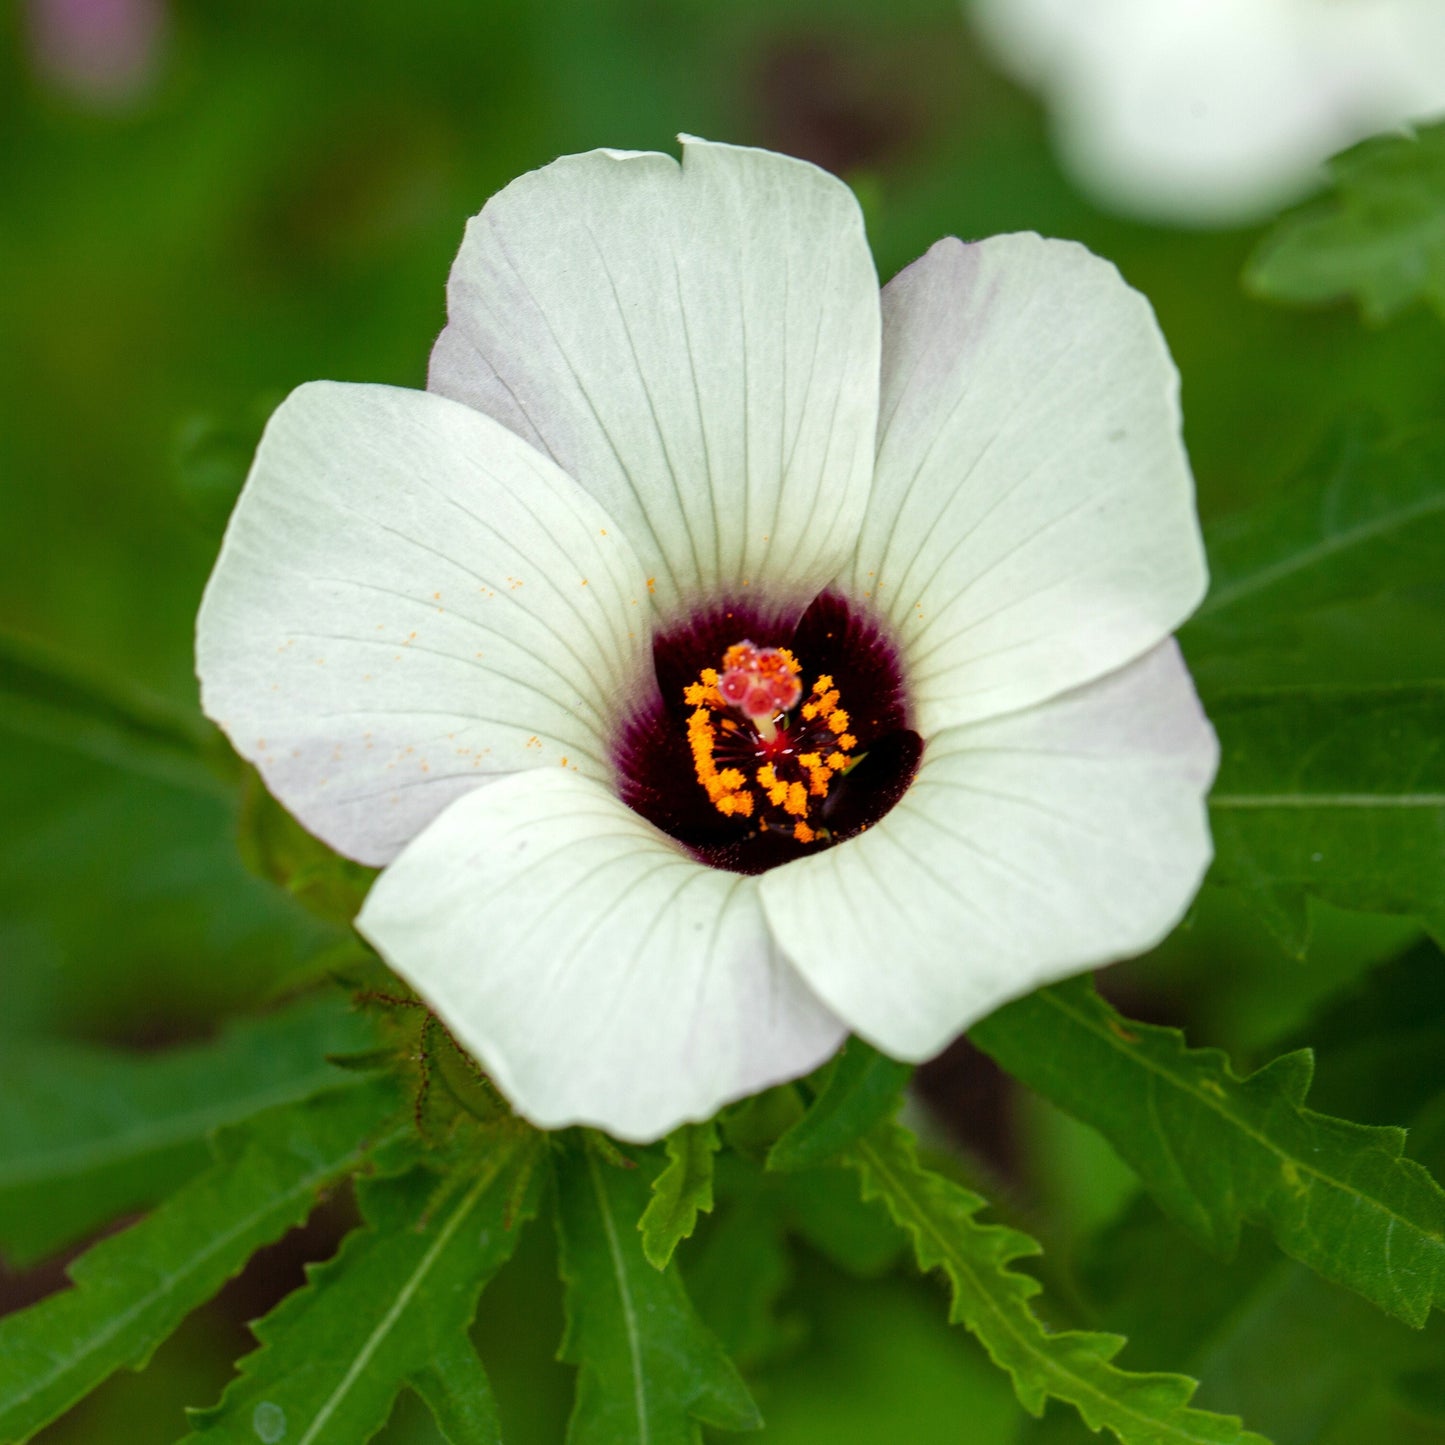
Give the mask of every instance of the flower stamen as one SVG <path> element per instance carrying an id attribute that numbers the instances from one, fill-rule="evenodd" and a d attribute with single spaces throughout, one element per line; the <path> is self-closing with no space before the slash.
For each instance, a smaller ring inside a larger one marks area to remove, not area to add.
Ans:
<path id="1" fill-rule="evenodd" d="M 796 717 L 788 717 L 803 698 L 800 663 L 787 648 L 761 647 L 745 640 L 726 649 L 721 668 L 704 668 L 683 693 L 691 712 L 686 727 L 696 775 L 714 807 L 725 816 L 751 819 L 760 831 L 781 830 L 803 844 L 829 840 L 829 830 L 818 822 L 814 812 L 828 798 L 832 781 L 859 761 L 849 754 L 858 745 L 831 675 L 819 675 Z"/>

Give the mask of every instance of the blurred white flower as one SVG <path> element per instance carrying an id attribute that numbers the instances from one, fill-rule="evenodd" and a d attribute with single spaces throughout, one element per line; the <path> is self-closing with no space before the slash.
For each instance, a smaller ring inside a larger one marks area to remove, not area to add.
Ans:
<path id="1" fill-rule="evenodd" d="M 1318 178 L 1321 161 L 1360 138 L 1445 109 L 1445 4 L 1438 0 L 964 0 L 999 62 L 1045 100 L 1063 161 L 1080 185 L 1106 206 L 1149 219 L 1193 226 L 1254 221 L 1303 194 Z"/>
<path id="2" fill-rule="evenodd" d="M 1027 235 L 938 244 L 879 293 L 857 203 L 843 184 L 809 165 L 765 152 L 687 140 L 682 166 L 662 154 L 599 152 L 564 158 L 507 186 L 470 224 L 450 278 L 448 323 L 434 348 L 428 392 L 320 382 L 301 387 L 273 416 L 229 528 L 197 622 L 203 705 L 302 823 L 352 858 L 385 865 L 357 925 L 479 1058 L 522 1115 L 545 1127 L 585 1121 L 642 1140 L 821 1063 L 851 1028 L 896 1057 L 924 1059 L 997 1004 L 1053 978 L 1147 949 L 1179 919 L 1211 855 L 1204 805 L 1216 747 L 1170 634 L 1203 595 L 1205 573 L 1170 359 L 1147 302 L 1082 247 Z"/>

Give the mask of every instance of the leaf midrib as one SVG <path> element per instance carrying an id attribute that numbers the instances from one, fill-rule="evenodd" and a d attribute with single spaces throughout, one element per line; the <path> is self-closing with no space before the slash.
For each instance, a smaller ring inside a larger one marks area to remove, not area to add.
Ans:
<path id="1" fill-rule="evenodd" d="M 1242 598 L 1264 589 L 1337 553 L 1437 512 L 1445 512 L 1445 493 L 1427 499 L 1424 503 L 1395 512 L 1323 539 L 1302 551 L 1250 574 L 1206 597 L 1195 614 L 1197 618 L 1204 618 L 1233 605 Z"/>
<path id="2" fill-rule="evenodd" d="M 463 1221 L 494 1182 L 504 1165 L 511 1157 L 511 1151 L 503 1150 L 488 1160 L 489 1166 L 465 1195 L 407 1279 L 389 1308 L 367 1338 L 341 1380 L 319 1410 L 297 1445 L 312 1445 L 319 1432 L 331 1418 L 404 1312 Z"/>
<path id="3" fill-rule="evenodd" d="M 638 1421 L 638 1445 L 650 1445 L 651 1433 L 648 1421 L 646 1386 L 641 1357 L 641 1347 L 635 1308 L 628 1282 L 615 1222 L 601 1177 L 595 1153 L 589 1149 L 587 1154 L 588 1166 L 607 1240 L 622 1309 L 630 1356 L 633 1366 L 634 1404 Z"/>
<path id="4" fill-rule="evenodd" d="M 1189 1445 L 1217 1445 L 1205 1437 L 1184 1433 L 1156 1416 L 1145 1415 L 1100 1390 L 1084 1378 L 1070 1371 L 1019 1331 L 988 1290 L 984 1289 L 969 1261 L 955 1250 L 947 1236 L 934 1226 L 927 1211 L 918 1207 L 911 1190 L 888 1167 L 872 1144 L 866 1138 L 855 1146 L 872 1167 L 909 1200 L 915 1220 L 940 1247 L 940 1252 L 973 1281 L 976 1297 L 985 1303 L 999 1325 L 1055 1378 L 1072 1382 L 1076 1394 L 1087 1395 L 1102 1404 L 1101 1414 L 1123 1415 L 1152 1431 L 1168 1428 Z M 1070 1396 L 1059 1391 L 1049 1391 L 1056 1398 L 1073 1402 Z M 1101 1359 L 1101 1364 L 1128 1378 L 1127 1373 Z"/>
<path id="5" fill-rule="evenodd" d="M 1271 1140 L 1209 1096 L 1207 1092 L 1193 1087 L 1179 1075 L 1164 1068 L 1142 1054 L 1125 1049 L 1117 1038 L 1086 1015 L 1073 1008 L 1052 989 L 1043 989 L 1039 995 L 1067 1016 L 1104 1041 L 1117 1053 L 1135 1062 L 1214 1112 L 1278 1159 L 1289 1163 L 1322 1184 L 1377 1210 L 1391 1221 L 1398 1223 L 1438 1244 L 1445 1245 L 1445 1236 L 1400 1215 L 1383 1202 L 1348 1185 L 1301 1159 L 1287 1153 Z"/>
<path id="6" fill-rule="evenodd" d="M 270 1198 L 265 1205 L 250 1212 L 229 1230 L 213 1238 L 205 1248 L 191 1258 L 186 1269 L 168 1276 L 90 1338 L 83 1349 L 55 1362 L 53 1368 L 37 1380 L 32 1380 L 24 1392 L 10 1397 L 7 1413 L 33 1400 L 52 1384 L 104 1347 L 133 1320 L 174 1290 L 178 1283 L 193 1275 L 216 1254 L 268 1215 L 286 1211 L 295 1202 L 376 1149 L 383 1148 L 406 1134 L 405 1128 L 398 1128 L 379 1141 L 356 1148 L 348 1155 L 310 1173 L 282 1195 Z"/>

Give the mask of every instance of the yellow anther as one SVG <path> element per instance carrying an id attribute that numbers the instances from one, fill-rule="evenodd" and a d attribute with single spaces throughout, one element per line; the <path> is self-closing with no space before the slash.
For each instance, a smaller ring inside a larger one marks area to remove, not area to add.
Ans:
<path id="1" fill-rule="evenodd" d="M 850 720 L 830 675 L 820 675 L 799 713 L 803 728 L 785 718 L 790 705 L 779 704 L 772 715 L 733 694 L 750 687 L 770 687 L 784 678 L 797 696 L 792 678 L 802 670 L 795 656 L 787 650 L 739 642 L 724 653 L 722 669 L 702 668 L 697 681 L 686 686 L 683 695 L 688 706 L 687 735 L 698 781 L 715 809 L 727 818 L 753 818 L 759 831 L 778 830 L 780 812 L 795 820 L 780 826 L 799 842 L 810 843 L 830 836 L 807 822 L 812 799 L 826 799 L 834 778 L 854 765 L 848 754 L 858 741 L 846 731 Z M 827 722 L 827 743 L 818 748 L 819 719 Z M 794 753 L 792 748 L 801 745 L 814 750 Z"/>

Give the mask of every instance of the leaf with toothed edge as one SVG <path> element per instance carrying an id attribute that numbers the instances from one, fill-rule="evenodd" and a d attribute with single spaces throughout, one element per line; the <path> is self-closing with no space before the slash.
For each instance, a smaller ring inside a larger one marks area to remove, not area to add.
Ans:
<path id="1" fill-rule="evenodd" d="M 567 1324 L 560 1357 L 578 1366 L 577 1391 L 567 1437 L 568 1445 L 698 1445 L 702 1424 L 733 1431 L 759 1429 L 762 1421 L 737 1371 L 693 1310 L 675 1265 L 659 1272 L 646 1258 L 635 1222 L 645 1207 L 648 1185 L 640 1170 L 615 1167 L 586 1142 L 569 1147 L 558 1162 L 557 1212 L 562 1274 L 566 1290 Z"/>
<path id="2" fill-rule="evenodd" d="M 1354 297 L 1367 319 L 1380 324 L 1423 299 L 1445 316 L 1445 122 L 1420 127 L 1412 134 L 1389 134 L 1370 138 L 1329 161 L 1334 194 L 1285 217 L 1267 234 L 1250 259 L 1244 277 L 1249 290 L 1269 299 L 1298 304 L 1317 304 Z"/>
<path id="3" fill-rule="evenodd" d="M 252 1445 L 262 1417 L 271 1421 L 277 1438 L 306 1445 L 360 1445 L 383 1427 L 399 1392 L 410 1386 L 422 1397 L 452 1445 L 483 1445 L 501 1439 L 490 1385 L 467 1337 L 485 1283 L 511 1256 L 525 1220 L 535 1213 L 536 1189 L 531 1186 L 513 1215 L 513 1179 L 520 1174 L 534 1187 L 537 1135 L 495 1141 L 472 1175 L 457 1171 L 445 1179 L 422 1167 L 402 1176 L 365 1183 L 358 1192 L 365 1226 L 349 1235 L 335 1258 L 308 1270 L 308 1285 L 289 1296 L 253 1329 L 261 1347 L 239 1363 L 240 1374 L 215 1408 L 191 1412 L 193 1439 Z"/>
<path id="4" fill-rule="evenodd" d="M 136 1225 L 97 1244 L 70 1267 L 74 1285 L 0 1321 L 0 1443 L 25 1440 L 124 1365 L 139 1369 L 189 1312 L 212 1297 L 260 1248 L 306 1218 L 322 1189 L 364 1165 L 377 1149 L 407 1138 L 411 1126 L 395 1124 L 400 1101 L 394 1085 L 376 1082 L 276 1110 L 220 1139 L 221 1159 Z"/>
<path id="5" fill-rule="evenodd" d="M 686 1124 L 669 1135 L 665 1143 L 667 1163 L 652 1181 L 652 1196 L 638 1226 L 642 1233 L 644 1254 L 657 1269 L 666 1268 L 679 1242 L 693 1234 L 699 1213 L 713 1211 L 713 1161 L 721 1142 L 715 1122 Z"/>
<path id="6" fill-rule="evenodd" d="M 1308 1051 L 1287 1054 L 1242 1079 L 1219 1050 L 1188 1048 L 1182 1032 L 1126 1020 L 1100 998 L 1086 978 L 1047 988 L 1005 1007 L 970 1030 L 970 1038 L 1014 1076 L 1105 1135 L 1167 1212 L 1210 1248 L 1231 1254 L 1245 1219 L 1268 1225 L 1280 1249 L 1327 1278 L 1347 1286 L 1411 1326 L 1423 1327 L 1432 1309 L 1445 1306 L 1445 1194 L 1422 1166 L 1403 1156 L 1404 1130 L 1354 1124 L 1304 1107 L 1314 1066 Z"/>
<path id="7" fill-rule="evenodd" d="M 1188 1407 L 1196 1382 L 1180 1375 L 1124 1372 L 1111 1362 L 1126 1342 L 1121 1336 L 1073 1330 L 1054 1332 L 1047 1329 L 1028 1302 L 1042 1289 L 1036 1278 L 1009 1268 L 1015 1261 L 1041 1252 L 1034 1239 L 1008 1227 L 978 1223 L 976 1216 L 986 1205 L 984 1198 L 918 1165 L 913 1137 L 897 1124 L 880 1125 L 844 1157 L 860 1176 L 865 1198 L 881 1200 L 910 1239 L 920 1268 L 943 1270 L 952 1290 L 951 1321 L 964 1324 L 980 1341 L 996 1364 L 1010 1374 L 1020 1403 L 1037 1417 L 1050 1397 L 1073 1405 L 1092 1430 L 1109 1429 L 1123 1445 L 1268 1445 L 1262 1437 L 1244 1429 L 1238 1420 Z"/>

